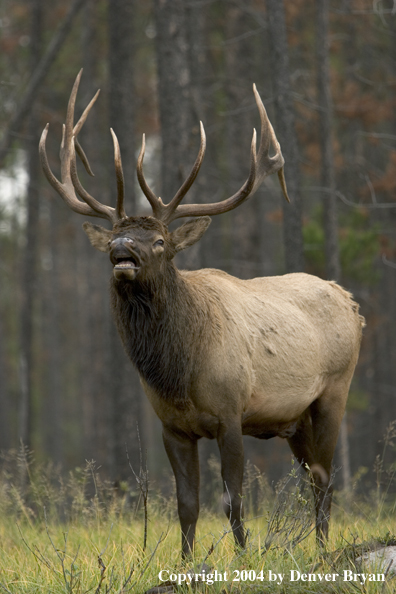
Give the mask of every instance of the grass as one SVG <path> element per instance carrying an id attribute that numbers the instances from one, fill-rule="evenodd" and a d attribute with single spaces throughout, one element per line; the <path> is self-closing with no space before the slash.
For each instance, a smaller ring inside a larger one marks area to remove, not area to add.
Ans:
<path id="1" fill-rule="evenodd" d="M 36 465 L 25 450 L 5 457 L 0 478 L 0 593 L 103 594 L 142 593 L 161 583 L 172 591 L 169 579 L 173 574 L 180 583 L 174 590 L 178 592 L 227 593 L 336 593 L 388 594 L 396 592 L 396 578 L 389 572 L 384 581 L 344 581 L 344 571 L 355 573 L 386 573 L 386 569 L 359 570 L 355 558 L 378 543 L 396 545 L 396 500 L 389 481 L 384 490 L 377 468 L 377 481 L 373 493 L 346 503 L 341 493 L 335 498 L 329 541 L 325 552 L 316 547 L 313 530 L 312 501 L 308 482 L 293 468 L 274 494 L 258 471 L 249 465 L 246 473 L 245 502 L 249 539 L 246 551 L 236 551 L 226 519 L 206 509 L 201 513 L 194 559 L 186 566 L 181 563 L 179 526 L 175 516 L 176 502 L 174 498 L 163 499 L 160 495 L 149 494 L 147 510 L 148 527 L 146 532 L 144 506 L 138 504 L 142 499 L 142 481 L 137 483 L 136 492 L 116 493 L 110 484 L 102 481 L 92 462 L 64 477 L 53 467 Z M 199 581 L 187 586 L 188 571 L 202 575 Z M 216 570 L 225 580 L 219 581 L 209 577 Z M 334 580 L 324 575 L 340 574 Z"/>

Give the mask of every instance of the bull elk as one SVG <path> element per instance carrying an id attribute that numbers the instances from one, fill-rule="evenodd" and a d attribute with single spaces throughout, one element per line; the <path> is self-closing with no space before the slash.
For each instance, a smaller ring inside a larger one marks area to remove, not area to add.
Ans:
<path id="1" fill-rule="evenodd" d="M 242 280 L 215 269 L 191 271 L 178 270 L 173 262 L 174 254 L 198 242 L 210 224 L 210 217 L 236 208 L 252 195 L 266 176 L 277 172 L 284 194 L 288 200 L 283 173 L 284 161 L 278 141 L 256 88 L 254 93 L 261 120 L 261 140 L 256 152 L 256 131 L 252 138 L 250 174 L 236 194 L 220 202 L 208 204 L 180 204 L 198 174 L 205 153 L 205 135 L 202 123 L 199 153 L 190 174 L 167 205 L 150 188 L 143 175 L 144 137 L 136 168 L 139 183 L 152 208 L 152 216 L 127 216 L 124 209 L 124 178 L 118 141 L 112 129 L 118 194 L 115 208 L 100 203 L 83 188 L 77 174 L 76 151 L 90 173 L 89 163 L 76 138 L 96 98 L 97 93 L 74 126 L 74 109 L 81 71 L 74 84 L 69 101 L 61 146 L 61 182 L 56 178 L 49 167 L 45 147 L 48 125 L 43 132 L 39 147 L 42 166 L 48 181 L 72 210 L 83 215 L 107 219 L 112 225 L 112 231 L 85 221 L 83 227 L 93 247 L 108 254 L 113 265 L 113 273 L 110 287 L 112 312 L 126 352 L 137 369 L 146 394 L 163 425 L 163 440 L 176 480 L 178 511 L 181 527 L 183 557 L 191 554 L 199 511 L 199 466 L 197 442 L 202 437 L 217 440 L 220 453 L 224 510 L 230 520 L 236 543 L 244 548 L 246 538 L 242 520 L 243 434 L 265 439 L 277 436 L 286 438 L 297 460 L 311 469 L 314 485 L 318 541 L 327 537 L 331 500 L 330 474 L 333 455 L 353 373 L 358 357 L 363 320 L 351 295 L 335 283 L 302 273 Z M 170 232 L 167 227 L 171 222 L 181 217 L 196 217 Z M 271 142 L 276 154 L 268 156 Z"/>

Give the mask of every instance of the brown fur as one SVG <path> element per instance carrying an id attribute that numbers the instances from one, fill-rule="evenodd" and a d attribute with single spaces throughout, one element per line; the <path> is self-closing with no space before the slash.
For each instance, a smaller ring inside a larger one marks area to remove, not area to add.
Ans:
<path id="1" fill-rule="evenodd" d="M 242 281 L 218 270 L 178 271 L 172 260 L 175 253 L 198 240 L 208 225 L 206 218 L 189 222 L 170 234 L 163 224 L 149 217 L 136 217 L 115 225 L 113 232 L 103 230 L 103 239 L 100 245 L 100 227 L 84 224 L 94 246 L 109 252 L 109 238 L 130 238 L 130 253 L 135 255 L 141 267 L 134 281 L 113 278 L 111 285 L 111 304 L 116 324 L 127 353 L 138 370 L 146 393 L 163 424 L 165 446 L 176 476 L 179 512 L 183 536 L 183 555 L 188 554 L 192 547 L 198 511 L 199 470 L 196 443 L 200 437 L 217 438 L 221 453 L 225 509 L 232 523 L 236 541 L 243 546 L 245 537 L 241 521 L 241 496 L 243 469 L 242 433 L 264 439 L 277 435 L 286 438 L 298 460 L 312 468 L 317 504 L 318 538 L 326 536 L 331 497 L 328 487 L 332 458 L 359 349 L 363 320 L 351 295 L 336 284 L 302 273 Z M 164 244 L 157 247 L 158 237 Z"/>

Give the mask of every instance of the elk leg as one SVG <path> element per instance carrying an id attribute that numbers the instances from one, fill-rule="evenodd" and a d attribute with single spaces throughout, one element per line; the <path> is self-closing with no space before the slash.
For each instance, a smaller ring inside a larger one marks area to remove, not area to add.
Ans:
<path id="1" fill-rule="evenodd" d="M 167 454 L 175 476 L 179 519 L 181 527 L 182 537 L 182 557 L 185 558 L 192 554 L 194 543 L 195 531 L 199 513 L 199 462 L 197 441 L 182 436 L 173 432 L 165 427 L 163 427 L 163 440 Z"/>
<path id="2" fill-rule="evenodd" d="M 243 514 L 242 497 L 242 489 L 244 462 L 243 439 L 239 423 L 237 426 L 222 427 L 219 431 L 217 439 L 220 452 L 221 462 L 221 471 L 224 489 L 223 494 L 223 508 L 230 521 L 236 544 L 245 548 L 245 533 L 242 518 Z"/>
<path id="3" fill-rule="evenodd" d="M 330 482 L 332 463 L 340 426 L 345 406 L 346 397 L 339 398 L 335 396 L 335 391 L 328 390 L 309 407 L 301 418 L 296 432 L 288 441 L 291 448 L 298 461 L 303 465 L 307 464 L 312 474 L 315 499 L 316 515 L 316 535 L 318 543 L 323 545 L 328 537 L 328 525 L 330 514 L 333 488 Z"/>
<path id="4" fill-rule="evenodd" d="M 330 514 L 331 499 L 332 493 L 328 483 L 330 475 L 330 468 L 325 469 L 315 456 L 315 452 L 313 432 L 310 411 L 304 413 L 304 418 L 300 421 L 296 433 L 288 441 L 292 451 L 300 464 L 307 470 L 306 466 L 307 464 L 312 474 L 315 503 L 316 521 L 316 535 L 318 543 L 323 544 L 328 535 L 328 522 Z"/>
<path id="5" fill-rule="evenodd" d="M 311 411 L 309 407 L 304 413 L 300 419 L 296 431 L 293 436 L 288 438 L 289 445 L 298 462 L 303 466 L 304 470 L 307 470 L 306 465 L 310 468 L 315 467 L 315 453 L 313 429 L 312 424 Z M 324 485 L 317 483 L 317 474 L 312 473 L 313 483 L 313 488 L 315 500 L 316 524 L 316 535 L 319 542 L 323 541 L 323 536 L 324 529 L 327 533 L 327 521 L 323 514 L 323 489 Z M 330 504 L 328 511 L 330 513 Z"/>

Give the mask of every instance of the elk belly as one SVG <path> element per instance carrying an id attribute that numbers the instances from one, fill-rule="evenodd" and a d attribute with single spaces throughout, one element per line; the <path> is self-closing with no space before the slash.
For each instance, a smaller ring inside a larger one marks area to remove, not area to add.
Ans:
<path id="1" fill-rule="evenodd" d="M 302 413 L 308 408 L 310 404 L 322 394 L 325 387 L 325 381 L 323 376 L 309 377 L 296 377 L 286 374 L 276 375 L 273 379 L 273 385 L 266 385 L 266 390 L 260 390 L 256 387 L 244 412 L 242 420 L 242 429 L 244 434 L 264 438 L 268 438 L 278 435 L 282 437 L 289 437 L 294 434 L 297 422 Z"/>

